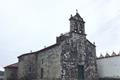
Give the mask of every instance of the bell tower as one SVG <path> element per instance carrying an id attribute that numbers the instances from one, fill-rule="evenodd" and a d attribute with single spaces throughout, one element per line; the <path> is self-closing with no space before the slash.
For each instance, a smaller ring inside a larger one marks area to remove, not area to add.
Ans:
<path id="1" fill-rule="evenodd" d="M 61 59 L 60 57 L 61 63 L 61 80 L 98 80 L 97 74 L 96 59 L 96 46 L 89 41 L 86 37 L 85 31 L 85 27 L 84 25 L 85 23 L 83 19 L 79 14 L 77 10 L 76 9 L 76 13 L 73 17 L 72 14 L 69 20 L 70 20 L 70 32 L 63 35 L 58 38 L 59 45 L 61 42 Z"/>
<path id="2" fill-rule="evenodd" d="M 70 20 L 69 18 L 70 22 L 70 32 L 73 32 L 81 34 L 85 34 L 85 30 L 84 25 L 85 21 L 84 23 L 83 17 L 82 19 L 78 12 L 78 10 L 76 10 L 76 15 L 74 16 L 71 15 Z"/>

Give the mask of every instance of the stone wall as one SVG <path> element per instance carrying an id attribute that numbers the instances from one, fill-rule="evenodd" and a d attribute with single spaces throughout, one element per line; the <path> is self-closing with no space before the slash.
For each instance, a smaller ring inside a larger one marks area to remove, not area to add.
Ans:
<path id="1" fill-rule="evenodd" d="M 37 68 L 36 64 L 37 66 L 36 62 L 37 58 L 35 53 L 31 54 L 24 55 L 19 57 L 18 70 L 18 80 L 31 80 L 36 79 L 37 76 L 36 75 Z"/>
<path id="2" fill-rule="evenodd" d="M 18 57 L 19 58 L 18 69 L 18 80 L 59 80 L 60 78 L 61 71 L 60 60 L 61 46 L 58 45 L 58 44 L 54 44 L 56 45 L 53 45 L 49 47 L 48 47 L 36 52 L 27 54 L 24 54 Z"/>
<path id="3" fill-rule="evenodd" d="M 84 67 L 84 71 L 82 73 L 83 77 L 84 75 L 84 80 L 95 80 L 97 79 L 96 62 L 96 54 L 95 50 L 96 50 L 94 45 L 88 41 L 85 37 L 85 35 L 81 35 L 76 33 L 70 33 L 69 38 L 67 35 L 67 37 L 62 43 L 62 47 L 61 60 L 62 70 L 62 74 L 61 76 L 62 80 L 78 80 L 79 76 L 79 73 L 78 66 L 82 66 Z"/>
<path id="4" fill-rule="evenodd" d="M 5 68 L 5 79 L 3 80 L 17 80 L 17 68 Z"/>
<path id="5" fill-rule="evenodd" d="M 85 44 L 86 44 L 85 48 L 86 46 L 85 51 L 86 54 L 85 55 L 85 72 L 86 80 L 98 80 L 97 68 L 96 61 L 96 46 L 89 41 L 87 39 Z"/>
<path id="6" fill-rule="evenodd" d="M 4 79 L 5 75 L 4 77 L 4 71 L 0 71 L 0 80 L 6 80 Z"/>
<path id="7" fill-rule="evenodd" d="M 42 51 L 39 53 L 38 53 L 37 68 L 37 75 L 38 73 L 37 78 L 39 80 L 59 80 L 60 78 L 61 68 L 60 64 L 61 66 L 60 61 L 60 56 L 61 50 L 61 46 L 57 45 L 55 46 L 50 48 L 46 50 Z M 41 72 L 41 69 L 43 69 L 43 72 Z"/>
<path id="8" fill-rule="evenodd" d="M 78 78 L 77 66 L 79 62 L 79 59 L 83 59 L 83 57 L 79 58 L 78 59 L 79 55 L 80 52 L 78 51 L 82 51 L 80 50 L 78 50 L 78 48 L 79 44 L 83 41 L 79 40 L 80 38 L 81 37 L 77 34 L 72 33 L 74 34 L 69 34 L 69 37 L 67 36 L 65 36 L 69 38 L 67 38 L 65 39 L 62 44 L 62 50 L 61 57 L 62 71 L 62 75 L 61 76 L 62 80 L 77 80 Z M 84 46 L 81 46 L 81 49 L 83 49 L 82 47 Z M 79 41 L 78 43 L 76 42 Z M 80 53 L 82 54 L 83 52 Z M 83 64 L 82 62 L 81 64 Z M 85 50 L 82 50 L 83 51 Z"/>

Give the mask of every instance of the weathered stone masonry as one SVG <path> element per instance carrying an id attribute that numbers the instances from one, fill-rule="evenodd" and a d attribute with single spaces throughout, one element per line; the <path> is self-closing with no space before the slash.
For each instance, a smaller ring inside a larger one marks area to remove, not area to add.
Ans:
<path id="1" fill-rule="evenodd" d="M 86 36 L 84 28 L 84 22 L 83 20 L 77 12 L 76 14 L 73 18 L 71 15 L 70 22 L 71 25 L 70 26 L 71 30 L 70 28 L 70 33 L 68 34 L 62 35 L 64 36 L 64 40 L 62 42 L 62 49 L 61 58 L 62 72 L 61 79 L 64 80 L 97 80 L 97 76 L 96 61 L 96 52 L 95 45 L 90 42 L 86 39 Z M 82 74 L 81 72 L 80 72 L 79 67 L 83 68 Z M 84 75 L 82 76 L 80 78 L 80 75 Z"/>
<path id="2" fill-rule="evenodd" d="M 18 68 L 17 65 L 18 67 L 18 63 L 13 64 L 9 65 L 3 68 L 5 68 L 5 76 L 4 80 L 17 80 L 18 75 L 17 77 Z"/>
<path id="3" fill-rule="evenodd" d="M 19 56 L 18 69 L 18 80 L 29 80 L 36 79 L 37 75 L 37 57 L 35 53 L 30 53 L 32 54 L 21 56 Z"/>
<path id="4" fill-rule="evenodd" d="M 70 20 L 70 30 L 68 33 L 60 35 L 56 40 L 56 44 L 35 52 L 24 54 L 18 57 L 19 60 L 18 65 L 17 76 L 17 80 L 96 80 L 98 79 L 97 75 L 96 62 L 96 46 L 86 39 L 85 28 L 84 23 L 85 23 L 84 21 L 78 13 L 77 12 L 75 16 L 71 16 L 69 20 Z M 11 80 L 9 79 L 8 79 L 6 80 Z"/>

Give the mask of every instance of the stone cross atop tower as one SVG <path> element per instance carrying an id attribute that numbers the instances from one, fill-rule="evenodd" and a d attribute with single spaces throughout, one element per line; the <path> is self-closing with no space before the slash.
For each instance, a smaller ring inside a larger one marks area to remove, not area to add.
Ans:
<path id="1" fill-rule="evenodd" d="M 70 20 L 69 18 L 70 22 L 70 32 L 80 33 L 81 34 L 85 34 L 85 32 L 84 23 L 85 23 L 83 19 L 79 14 L 77 10 L 76 11 L 76 15 L 74 16 L 71 15 Z"/>

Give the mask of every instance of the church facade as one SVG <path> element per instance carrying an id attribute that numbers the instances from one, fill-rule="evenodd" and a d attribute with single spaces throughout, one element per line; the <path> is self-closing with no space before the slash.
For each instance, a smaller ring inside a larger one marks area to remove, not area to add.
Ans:
<path id="1" fill-rule="evenodd" d="M 68 33 L 60 35 L 60 36 L 56 38 L 56 43 L 50 46 L 38 51 L 24 54 L 19 56 L 18 58 L 19 62 L 5 67 L 5 80 L 98 80 L 97 66 L 96 61 L 96 48 L 95 44 L 90 42 L 86 37 L 85 30 L 85 23 L 83 19 L 79 14 L 77 11 L 76 13 L 73 17 L 72 14 L 69 20 L 70 22 L 70 30 Z"/>

